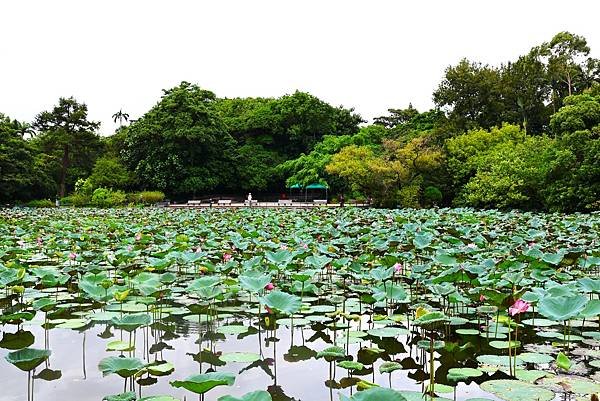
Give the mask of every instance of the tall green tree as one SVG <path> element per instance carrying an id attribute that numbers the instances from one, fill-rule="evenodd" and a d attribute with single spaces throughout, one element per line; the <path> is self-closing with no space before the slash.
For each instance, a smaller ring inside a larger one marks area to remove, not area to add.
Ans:
<path id="1" fill-rule="evenodd" d="M 233 179 L 235 142 L 226 129 L 220 116 L 215 107 L 216 94 L 189 83 L 183 82 L 178 86 L 164 91 L 161 100 L 141 118 L 123 129 L 124 145 L 121 155 L 126 164 L 137 176 L 144 187 L 161 190 L 172 196 L 191 195 L 226 187 Z"/>
<path id="2" fill-rule="evenodd" d="M 88 109 L 85 104 L 77 102 L 72 96 L 68 98 L 60 98 L 58 104 L 50 111 L 44 111 L 36 116 L 33 126 L 38 134 L 37 140 L 43 152 L 53 161 L 58 163 L 58 180 L 59 196 L 63 197 L 66 193 L 68 181 L 72 184 L 79 178 L 85 178 L 90 172 L 101 149 L 100 139 L 96 132 L 101 123 L 88 120 Z M 69 172 L 74 173 L 69 178 Z"/>
<path id="3" fill-rule="evenodd" d="M 27 200 L 37 197 L 46 197 L 54 194 L 55 188 L 53 181 L 48 175 L 41 160 L 38 156 L 38 149 L 24 137 L 29 135 L 31 128 L 29 124 L 13 120 L 0 113 L 0 202 L 10 202 L 16 200 Z"/>
<path id="4" fill-rule="evenodd" d="M 502 99 L 502 75 L 500 69 L 463 59 L 455 66 L 448 67 L 445 72 L 445 76 L 433 95 L 435 104 L 446 111 L 450 122 L 455 126 L 457 130 L 462 131 L 478 127 L 487 128 L 500 125 L 503 121 L 503 115 L 505 111 L 505 106 Z"/>

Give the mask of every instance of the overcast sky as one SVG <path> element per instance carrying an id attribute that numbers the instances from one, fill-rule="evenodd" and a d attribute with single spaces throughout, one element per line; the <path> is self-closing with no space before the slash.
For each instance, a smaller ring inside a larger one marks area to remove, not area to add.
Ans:
<path id="1" fill-rule="evenodd" d="M 387 108 L 406 107 L 410 101 L 421 110 L 432 106 L 431 94 L 442 78 L 444 69 L 464 57 L 492 64 L 512 60 L 560 31 L 566 30 L 585 36 L 596 58 L 600 53 L 600 2 L 595 0 L 414 1 L 342 0 L 263 1 L 259 0 L 168 1 L 130 0 L 41 0 L 37 1 L 18 0 L 0 2 L 0 112 L 20 120 L 31 121 L 38 112 L 51 108 L 61 96 L 74 96 L 88 105 L 91 118 L 102 122 L 101 132 L 106 135 L 115 129 L 110 116 L 121 108 L 137 119 L 159 100 L 163 88 L 173 87 L 183 80 L 196 83 L 222 97 L 277 96 L 297 90 L 307 91 L 332 104 L 353 107 L 366 119 L 384 114 Z"/>

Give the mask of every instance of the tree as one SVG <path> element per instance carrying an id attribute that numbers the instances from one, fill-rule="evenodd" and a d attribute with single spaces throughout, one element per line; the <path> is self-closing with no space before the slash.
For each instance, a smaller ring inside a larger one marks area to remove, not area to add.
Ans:
<path id="1" fill-rule="evenodd" d="M 112 115 L 113 121 L 116 123 L 118 121 L 121 128 L 123 124 L 123 121 L 127 122 L 129 119 L 129 114 L 127 113 L 123 113 L 121 108 L 118 112 Z"/>
<path id="2" fill-rule="evenodd" d="M 564 133 L 571 133 L 582 130 L 591 130 L 600 124 L 600 94 L 594 96 L 591 92 L 578 95 L 569 96 L 564 99 L 564 106 L 551 117 L 550 124 L 552 132 L 556 135 L 560 135 Z"/>
<path id="3" fill-rule="evenodd" d="M 551 87 L 546 68 L 537 49 L 533 49 L 529 54 L 522 56 L 514 63 L 509 63 L 502 68 L 503 96 L 506 105 L 503 117 L 503 122 L 514 124 L 520 124 L 526 134 L 540 134 L 546 129 L 551 111 L 547 104 L 550 99 Z"/>
<path id="4" fill-rule="evenodd" d="M 89 183 L 89 189 L 92 190 L 101 187 L 112 189 L 126 189 L 132 182 L 132 175 L 121 162 L 118 158 L 104 156 L 97 159 L 91 174 L 87 180 Z"/>
<path id="5" fill-rule="evenodd" d="M 28 200 L 37 197 L 46 197 L 53 193 L 54 185 L 51 179 L 46 173 L 40 160 L 37 156 L 38 151 L 33 144 L 24 138 L 30 131 L 29 125 L 10 118 L 0 113 L 0 202 L 10 202 L 16 200 Z"/>
<path id="6" fill-rule="evenodd" d="M 361 128 L 359 132 L 354 135 L 325 135 L 321 142 L 317 143 L 312 151 L 307 154 L 302 154 L 297 158 L 288 160 L 278 166 L 276 170 L 288 178 L 286 182 L 288 186 L 297 184 L 304 186 L 314 183 L 327 183 L 330 187 L 332 193 L 339 192 L 343 192 L 347 189 L 343 183 L 333 175 L 327 173 L 326 168 L 334 154 L 338 153 L 343 148 L 350 145 L 363 146 L 368 146 L 374 148 L 380 146 L 384 138 L 389 134 L 389 130 L 380 125 L 373 125 Z"/>
<path id="7" fill-rule="evenodd" d="M 45 111 L 37 115 L 33 125 L 38 133 L 38 138 L 42 151 L 53 158 L 57 157 L 60 159 L 58 179 L 59 185 L 59 196 L 63 197 L 66 192 L 69 169 L 78 169 L 74 174 L 78 176 L 87 176 L 100 149 L 100 142 L 99 137 L 95 132 L 101 123 L 88 120 L 88 110 L 85 104 L 77 102 L 74 97 L 60 98 L 58 104 L 50 111 Z M 75 177 L 72 182 L 81 177 Z"/>
<path id="8" fill-rule="evenodd" d="M 183 82 L 178 86 L 164 91 L 161 99 L 154 107 L 135 122 L 124 128 L 124 147 L 121 154 L 126 165 L 135 172 L 143 187 L 159 189 L 171 195 L 192 195 L 224 187 L 233 180 L 235 142 L 226 129 L 220 116 L 215 107 L 216 94 L 189 83 Z"/>
<path id="9" fill-rule="evenodd" d="M 419 114 L 418 110 L 413 107 L 410 102 L 406 109 L 388 109 L 389 115 L 385 116 L 375 117 L 374 120 L 374 124 L 381 125 L 387 128 L 394 128 L 399 125 L 404 124 L 410 121 Z"/>
<path id="10" fill-rule="evenodd" d="M 547 57 L 548 70 L 553 82 L 551 83 L 556 94 L 556 98 L 564 98 L 564 89 L 566 89 L 566 95 L 573 95 L 576 89 L 583 90 L 586 65 L 588 61 L 586 58 L 589 55 L 590 49 L 585 38 L 568 32 L 560 32 L 554 36 L 549 43 L 544 43 L 540 48 L 541 54 Z"/>
<path id="11" fill-rule="evenodd" d="M 502 100 L 502 77 L 499 69 L 462 59 L 456 66 L 448 67 L 445 72 L 445 77 L 433 94 L 434 101 L 437 106 L 446 110 L 450 121 L 458 130 L 462 131 L 478 127 L 487 128 L 500 125 L 503 121 L 503 114 L 505 110 L 505 106 Z"/>

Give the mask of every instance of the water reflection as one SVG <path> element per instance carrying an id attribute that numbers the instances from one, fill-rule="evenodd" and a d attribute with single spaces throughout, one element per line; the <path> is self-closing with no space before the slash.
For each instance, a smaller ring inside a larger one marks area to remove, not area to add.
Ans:
<path id="1" fill-rule="evenodd" d="M 52 350 L 52 354 L 40 369 L 33 371 L 29 379 L 3 359 L 0 363 L 3 373 L 3 401 L 24 400 L 25 379 L 29 381 L 32 398 L 40 400 L 57 399 L 100 400 L 107 395 L 120 393 L 126 390 L 135 391 L 138 397 L 162 394 L 169 394 L 181 400 L 195 399 L 194 395 L 182 389 L 173 388 L 168 381 L 176 379 L 181 380 L 192 374 L 227 370 L 238 375 L 233 387 L 216 387 L 206 395 L 206 400 L 216 400 L 219 396 L 227 394 L 241 396 L 249 391 L 263 389 L 270 392 L 274 400 L 337 400 L 337 393 L 352 394 L 359 380 L 369 381 L 381 386 L 423 392 L 422 382 L 428 380 L 428 354 L 416 346 L 418 333 L 414 332 L 396 338 L 367 336 L 363 338 L 351 338 L 344 334 L 345 330 L 327 323 L 315 322 L 292 328 L 244 315 L 226 314 L 224 319 L 204 320 L 165 314 L 164 318 L 149 325 L 126 330 L 107 323 L 92 323 L 78 329 L 59 328 L 46 322 L 44 314 L 38 313 L 32 321 L 16 325 L 5 325 L 0 346 L 7 349 L 25 346 Z M 121 355 L 139 359 L 146 363 L 171 362 L 176 369 L 163 375 L 146 372 L 134 378 L 124 379 L 115 374 L 103 377 L 98 367 L 99 362 L 109 355 Z M 345 352 L 366 366 L 362 370 L 348 371 L 316 357 L 317 353 L 335 343 L 343 348 Z M 444 383 L 448 368 L 458 365 L 456 361 L 474 357 L 474 348 L 465 347 L 440 352 L 434 365 L 437 382 Z M 456 394 L 449 397 L 459 400 L 480 396 L 495 399 L 479 389 L 477 385 L 460 383 Z M 229 352 L 257 353 L 261 358 L 252 362 L 223 362 L 219 357 Z M 358 322 L 348 322 L 352 330 L 368 330 L 379 326 L 365 316 Z M 395 360 L 403 367 L 392 374 L 379 374 L 379 365 Z M 243 326 L 244 332 L 230 334 L 219 332 L 225 326 Z M 116 351 L 106 351 L 110 343 Z M 105 311 L 95 310 L 91 316 Z M 81 309 L 80 316 L 89 313 Z M 60 313 L 64 317 L 74 315 Z"/>

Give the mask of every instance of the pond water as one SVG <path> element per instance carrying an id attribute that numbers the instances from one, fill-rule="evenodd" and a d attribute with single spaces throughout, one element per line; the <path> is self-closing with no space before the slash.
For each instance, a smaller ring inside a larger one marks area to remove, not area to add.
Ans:
<path id="1" fill-rule="evenodd" d="M 600 217 L 561 216 L 561 221 L 541 215 L 460 210 L 422 211 L 331 210 L 299 211 L 248 210 L 226 211 L 116 210 L 4 210 L 0 216 L 1 352 L 2 390 L 0 400 L 132 400 L 161 395 L 153 400 L 216 400 L 227 395 L 241 398 L 249 392 L 265 390 L 272 400 L 334 401 L 341 397 L 369 401 L 383 398 L 350 398 L 375 386 L 394 389 L 407 400 L 429 399 L 433 368 L 433 392 L 438 400 L 519 400 L 586 399 L 599 390 L 600 344 L 598 293 L 600 260 L 594 240 Z M 214 372 L 231 373 L 232 382 L 212 387 L 202 395 L 190 390 L 190 376 Z M 508 308 L 521 296 L 528 306 L 516 315 L 508 314 Z M 51 355 L 27 355 L 24 350 L 49 350 Z M 565 319 L 549 319 L 562 312 Z"/>

